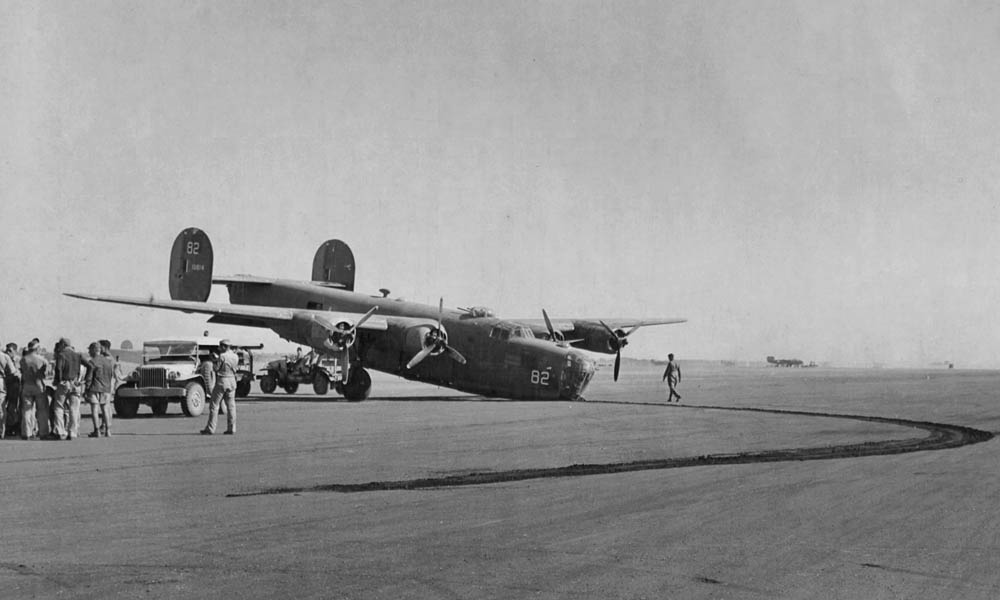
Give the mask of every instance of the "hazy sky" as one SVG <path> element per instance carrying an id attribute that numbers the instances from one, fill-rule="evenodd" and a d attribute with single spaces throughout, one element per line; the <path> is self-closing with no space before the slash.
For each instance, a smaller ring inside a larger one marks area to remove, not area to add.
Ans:
<path id="1" fill-rule="evenodd" d="M 204 228 L 215 245 L 215 274 L 245 273 L 307 279 L 316 246 L 334 236 L 350 244 L 358 262 L 358 288 L 454 306 L 489 305 L 506 317 L 579 316 L 687 316 L 688 324 L 639 330 L 626 355 L 762 360 L 767 354 L 841 363 L 1000 365 L 1000 272 L 1000 5 L 994 2 L 415 2 L 26 2 L 0 1 L 0 241 L 4 250 L 0 340 L 113 339 L 201 333 L 204 317 L 85 302 L 61 296 L 64 291 L 167 297 L 167 268 L 171 240 L 186 225 Z M 214 332 L 278 348 L 278 337 L 264 330 L 212 327 Z M 215 288 L 211 300 L 228 301 L 224 288 Z"/>

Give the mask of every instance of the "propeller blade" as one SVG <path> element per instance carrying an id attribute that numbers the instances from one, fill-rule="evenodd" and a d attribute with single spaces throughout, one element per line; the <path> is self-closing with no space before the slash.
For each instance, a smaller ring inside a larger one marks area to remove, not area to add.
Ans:
<path id="1" fill-rule="evenodd" d="M 425 347 L 412 358 L 406 365 L 406 369 L 411 369 L 421 362 L 425 358 L 434 350 L 434 345 L 430 345 Z"/>
<path id="2" fill-rule="evenodd" d="M 550 336 L 550 338 L 554 338 L 554 329 L 548 315 L 543 307 L 542 311 L 546 326 Z"/>
<path id="3" fill-rule="evenodd" d="M 638 329 L 642 326 L 640 325 L 636 325 L 631 328 L 628 332 L 624 333 L 623 337 L 628 337 Z"/>
<path id="4" fill-rule="evenodd" d="M 620 351 L 616 353 L 616 357 L 614 365 L 614 381 L 616 382 L 618 379 L 620 367 L 621 355 Z"/>
<path id="5" fill-rule="evenodd" d="M 443 297 L 441 297 L 439 301 L 439 316 L 437 324 L 437 329 L 440 330 L 442 325 L 443 315 Z"/>
<path id="6" fill-rule="evenodd" d="M 467 361 L 463 355 L 453 348 L 446 345 L 445 350 L 452 358 L 458 362 L 463 365 L 467 363 Z"/>
<path id="7" fill-rule="evenodd" d="M 357 329 L 373 315 L 373 313 L 377 311 L 379 307 L 378 306 L 374 306 L 360 319 L 355 324 L 353 328 Z"/>

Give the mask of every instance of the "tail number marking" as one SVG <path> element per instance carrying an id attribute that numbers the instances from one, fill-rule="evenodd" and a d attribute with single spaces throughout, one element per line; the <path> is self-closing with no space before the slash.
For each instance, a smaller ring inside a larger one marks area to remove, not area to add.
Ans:
<path id="1" fill-rule="evenodd" d="M 550 376 L 550 372 L 546 370 L 545 371 L 533 370 L 531 372 L 530 379 L 531 383 L 537 385 L 547 386 L 549 382 Z"/>
<path id="2" fill-rule="evenodd" d="M 200 242 L 187 241 L 186 246 L 186 253 L 190 255 L 198 255 L 200 247 Z"/>

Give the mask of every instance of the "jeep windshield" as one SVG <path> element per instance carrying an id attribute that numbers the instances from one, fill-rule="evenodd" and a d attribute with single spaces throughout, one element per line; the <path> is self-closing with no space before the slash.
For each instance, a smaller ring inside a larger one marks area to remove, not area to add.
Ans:
<path id="1" fill-rule="evenodd" d="M 187 341 L 157 341 L 144 343 L 143 350 L 144 362 L 156 362 L 168 360 L 176 360 L 180 358 L 191 358 L 197 354 L 198 346 L 197 342 Z"/>

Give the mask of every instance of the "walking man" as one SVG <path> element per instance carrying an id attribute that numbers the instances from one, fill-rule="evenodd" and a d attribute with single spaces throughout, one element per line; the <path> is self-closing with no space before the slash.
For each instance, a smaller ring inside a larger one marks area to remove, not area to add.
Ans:
<path id="1" fill-rule="evenodd" d="M 22 404 L 21 435 L 22 439 L 43 439 L 49 435 L 49 404 L 46 392 L 44 379 L 49 366 L 48 361 L 37 353 L 39 342 L 33 339 L 25 349 L 20 365 L 22 376 Z"/>
<path id="2" fill-rule="evenodd" d="M 54 384 L 56 389 L 55 396 L 54 425 L 51 439 L 72 440 L 79 436 L 80 407 L 82 387 L 81 374 L 81 356 L 73 347 L 69 339 L 61 338 L 58 344 L 59 349 L 55 358 L 55 369 Z M 65 418 L 68 411 L 68 419 Z"/>
<path id="3" fill-rule="evenodd" d="M 681 371 L 679 365 L 674 360 L 674 354 L 670 353 L 668 356 L 668 362 L 665 370 L 663 374 L 663 380 L 667 381 L 670 393 L 668 397 L 668 403 L 676 397 L 676 401 L 679 402 L 681 398 L 680 394 L 676 392 L 676 387 L 681 380 Z"/>
<path id="4" fill-rule="evenodd" d="M 227 429 L 224 433 L 230 435 L 235 434 L 236 409 L 235 402 L 236 378 L 236 371 L 239 359 L 237 354 L 230 349 L 230 344 L 228 340 L 220 340 L 219 345 L 220 354 L 216 366 L 216 381 L 210 404 L 210 412 L 207 427 L 200 432 L 204 435 L 210 435 L 215 432 L 220 404 L 224 399 L 226 405 Z"/>

